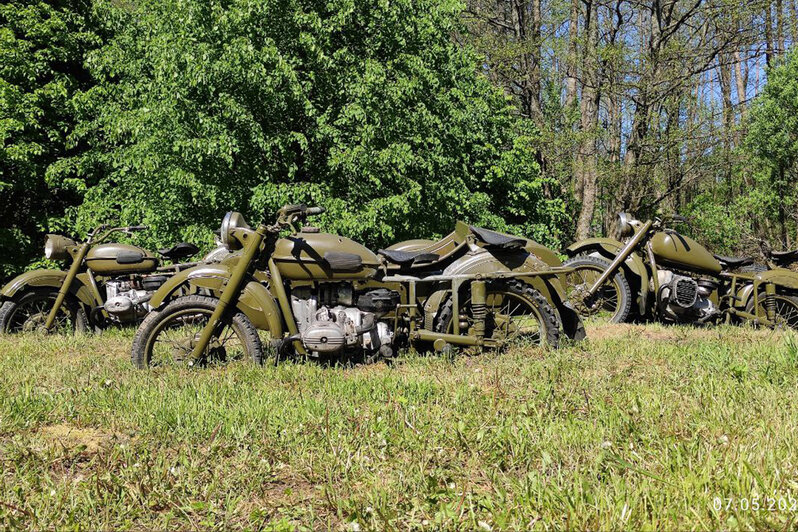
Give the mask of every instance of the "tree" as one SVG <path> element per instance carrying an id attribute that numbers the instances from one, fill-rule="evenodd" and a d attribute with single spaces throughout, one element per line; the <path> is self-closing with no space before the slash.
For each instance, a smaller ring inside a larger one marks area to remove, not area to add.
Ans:
<path id="1" fill-rule="evenodd" d="M 775 208 L 766 218 L 773 219 L 774 215 L 777 222 L 776 234 L 781 245 L 786 248 L 794 247 L 796 240 L 796 223 L 798 219 L 796 208 L 798 197 L 796 190 L 798 183 L 798 53 L 792 51 L 784 61 L 768 70 L 768 80 L 763 92 L 755 101 L 751 109 L 750 127 L 746 143 L 759 159 L 760 172 L 765 179 L 759 179 L 764 186 L 765 195 L 772 199 L 769 204 Z M 767 203 L 760 207 L 760 212 L 765 211 Z"/>
<path id="2" fill-rule="evenodd" d="M 63 215 L 65 208 L 76 203 L 79 197 L 60 188 L 50 188 L 45 179 L 47 168 L 61 157 L 75 152 L 78 147 L 69 145 L 67 138 L 75 123 L 71 103 L 74 94 L 91 86 L 91 79 L 83 65 L 83 58 L 86 51 L 99 45 L 100 39 L 93 26 L 90 2 L 81 0 L 42 1 L 38 0 L 16 0 L 0 4 L 0 221 L 0 277 L 5 276 L 29 263 L 35 257 L 41 255 L 41 233 L 49 228 L 49 219 Z"/>
<path id="3" fill-rule="evenodd" d="M 535 236 L 548 243 L 556 243 L 564 209 L 562 200 L 546 198 L 536 159 L 537 131 L 529 121 L 515 116 L 507 99 L 479 71 L 479 61 L 468 47 L 459 47 L 451 38 L 460 31 L 460 5 L 455 1 L 403 0 L 389 2 L 293 0 L 286 2 L 254 0 L 173 2 L 169 0 L 142 0 L 132 7 L 104 6 L 107 19 L 114 21 L 115 38 L 90 56 L 88 62 L 98 83 L 77 98 L 81 124 L 70 139 L 91 148 L 50 168 L 57 184 L 85 192 L 85 201 L 67 217 L 84 230 L 101 220 L 148 224 L 161 243 L 168 238 L 207 239 L 227 209 L 243 210 L 253 221 L 269 216 L 283 203 L 303 201 L 328 207 L 321 224 L 377 247 L 410 236 L 430 236 L 450 231 L 456 218 Z"/>

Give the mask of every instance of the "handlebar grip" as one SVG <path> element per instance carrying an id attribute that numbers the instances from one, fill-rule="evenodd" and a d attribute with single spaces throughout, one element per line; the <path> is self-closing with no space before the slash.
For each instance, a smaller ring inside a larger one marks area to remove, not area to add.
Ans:
<path id="1" fill-rule="evenodd" d="M 327 210 L 323 207 L 310 207 L 305 211 L 306 215 L 316 215 L 323 214 Z"/>
<path id="2" fill-rule="evenodd" d="M 140 225 L 136 226 L 130 226 L 126 228 L 129 231 L 142 231 L 148 229 L 148 226 L 144 225 Z"/>
<path id="3" fill-rule="evenodd" d="M 685 217 L 680 215 L 673 215 L 671 218 L 672 221 L 677 222 L 686 222 L 689 220 Z"/>
<path id="4" fill-rule="evenodd" d="M 306 204 L 290 204 L 283 206 L 282 211 L 286 214 L 292 214 L 306 212 L 307 208 Z"/>

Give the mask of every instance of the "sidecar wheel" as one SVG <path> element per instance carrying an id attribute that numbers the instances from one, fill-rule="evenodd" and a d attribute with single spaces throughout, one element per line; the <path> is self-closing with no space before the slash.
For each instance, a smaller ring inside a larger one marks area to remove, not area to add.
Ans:
<path id="1" fill-rule="evenodd" d="M 560 326 L 556 313 L 543 295 L 522 281 L 490 282 L 486 288 L 488 319 L 486 337 L 501 337 L 512 326 L 513 330 L 510 337 L 502 340 L 512 342 L 518 341 L 534 345 L 547 345 L 555 349 L 559 346 Z M 442 306 L 439 312 L 436 329 L 440 333 L 453 333 L 453 303 L 450 297 Z M 461 311 L 468 316 L 470 312 L 470 297 L 461 303 Z"/>
<path id="2" fill-rule="evenodd" d="M 589 288 L 610 265 L 610 261 L 597 257 L 580 255 L 565 262 L 562 266 L 576 269 L 571 273 L 566 274 L 566 297 L 581 316 L 595 323 L 622 323 L 627 321 L 631 310 L 632 294 L 628 281 L 620 271 L 605 283 L 598 293 L 590 308 L 585 305 L 580 292 Z"/>
<path id="3" fill-rule="evenodd" d="M 156 366 L 188 366 L 242 359 L 250 359 L 260 365 L 263 361 L 263 348 L 257 330 L 243 313 L 234 311 L 225 318 L 220 330 L 212 339 L 201 360 L 193 360 L 190 356 L 197 338 L 218 304 L 218 299 L 206 296 L 192 295 L 177 298 L 161 310 L 149 314 L 142 323 L 134 338 L 131 355 L 133 364 L 141 369 Z"/>
<path id="4" fill-rule="evenodd" d="M 798 330 L 798 297 L 784 294 L 775 294 L 775 313 L 777 328 L 790 328 L 794 330 Z M 762 313 L 765 313 L 764 303 L 766 295 L 764 292 L 759 294 L 758 299 L 760 303 L 760 309 Z M 754 313 L 754 299 L 752 296 L 746 306 L 746 311 L 750 313 Z"/>

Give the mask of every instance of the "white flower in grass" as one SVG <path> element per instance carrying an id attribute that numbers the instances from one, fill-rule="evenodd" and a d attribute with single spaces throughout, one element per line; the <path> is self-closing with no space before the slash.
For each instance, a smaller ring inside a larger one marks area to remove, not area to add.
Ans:
<path id="1" fill-rule="evenodd" d="M 492 526 L 488 523 L 484 521 L 480 521 L 479 520 L 478 525 L 481 530 L 489 531 L 488 532 L 492 531 Z"/>
<path id="2" fill-rule="evenodd" d="M 354 521 L 350 523 L 350 530 L 352 530 L 352 532 L 360 532 L 361 528 L 358 522 Z"/>
<path id="3" fill-rule="evenodd" d="M 607 440 L 601 443 L 601 448 L 606 450 L 611 448 L 613 444 L 612 443 L 612 442 Z"/>

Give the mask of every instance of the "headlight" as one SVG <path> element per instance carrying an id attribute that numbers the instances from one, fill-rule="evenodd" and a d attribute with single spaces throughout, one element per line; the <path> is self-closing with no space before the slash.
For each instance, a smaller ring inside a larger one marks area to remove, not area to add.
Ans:
<path id="1" fill-rule="evenodd" d="M 633 219 L 626 213 L 622 212 L 618 214 L 619 220 L 619 233 L 621 238 L 626 238 L 630 237 L 634 235 L 635 231 L 633 224 Z"/>
<path id="2" fill-rule="evenodd" d="M 69 258 L 69 253 L 67 252 L 67 248 L 75 245 L 75 242 L 71 239 L 60 235 L 46 234 L 45 249 L 45 258 L 53 260 L 61 260 Z"/>
<path id="3" fill-rule="evenodd" d="M 241 243 L 239 242 L 233 237 L 232 232 L 236 229 L 242 228 L 247 229 L 251 229 L 239 212 L 231 211 L 226 213 L 223 219 L 220 231 L 221 243 L 229 250 L 233 250 L 241 248 Z"/>

